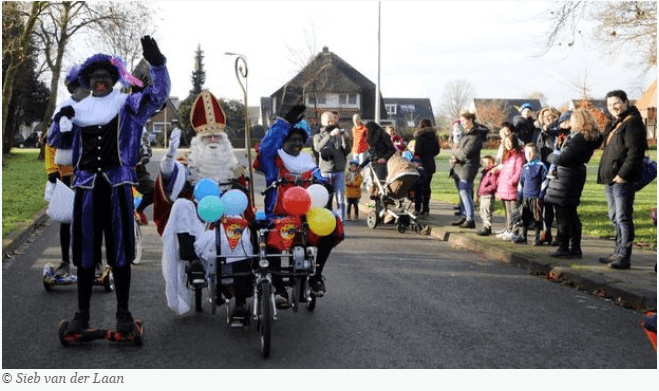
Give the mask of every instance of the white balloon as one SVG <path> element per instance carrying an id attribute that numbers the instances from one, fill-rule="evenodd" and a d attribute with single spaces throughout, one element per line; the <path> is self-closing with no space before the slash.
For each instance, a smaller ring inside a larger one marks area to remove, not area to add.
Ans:
<path id="1" fill-rule="evenodd" d="M 311 209 L 325 207 L 329 200 L 329 194 L 326 188 L 319 184 L 314 184 L 306 188 L 311 197 L 312 202 Z"/>

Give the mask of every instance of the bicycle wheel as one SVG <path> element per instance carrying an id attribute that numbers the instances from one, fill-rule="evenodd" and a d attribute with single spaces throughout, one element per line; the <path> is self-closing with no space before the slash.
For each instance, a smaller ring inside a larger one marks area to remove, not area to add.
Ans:
<path id="1" fill-rule="evenodd" d="M 268 358 L 270 353 L 271 333 L 272 309 L 270 290 L 270 285 L 269 281 L 265 280 L 260 283 L 260 290 L 258 310 L 258 322 L 261 341 L 261 354 L 263 358 Z"/>
<path id="2" fill-rule="evenodd" d="M 134 258 L 132 262 L 132 264 L 137 264 L 141 261 L 142 253 L 142 234 L 141 229 L 137 221 L 134 222 L 135 242 L 135 253 Z"/>

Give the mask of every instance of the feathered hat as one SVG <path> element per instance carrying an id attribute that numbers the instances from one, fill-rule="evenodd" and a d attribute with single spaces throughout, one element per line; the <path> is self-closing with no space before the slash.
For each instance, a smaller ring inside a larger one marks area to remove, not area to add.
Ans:
<path id="1" fill-rule="evenodd" d="M 194 101 L 190 113 L 190 121 L 193 128 L 196 133 L 204 135 L 211 134 L 217 134 L 223 132 L 226 125 L 226 118 L 223 110 L 218 100 L 207 90 L 203 90 Z"/>
<path id="2" fill-rule="evenodd" d="M 88 58 L 81 66 L 79 72 L 78 80 L 81 86 L 88 89 L 91 89 L 89 82 L 89 75 L 97 69 L 103 68 L 106 69 L 112 73 L 113 83 L 114 84 L 119 81 L 125 87 L 132 85 L 136 85 L 141 87 L 144 84 L 138 79 L 126 71 L 122 61 L 119 57 L 115 57 L 105 54 L 99 53 Z"/>

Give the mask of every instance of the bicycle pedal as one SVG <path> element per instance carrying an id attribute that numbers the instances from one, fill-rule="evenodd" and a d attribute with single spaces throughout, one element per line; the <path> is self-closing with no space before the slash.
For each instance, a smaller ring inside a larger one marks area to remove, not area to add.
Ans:
<path id="1" fill-rule="evenodd" d="M 230 321 L 230 327 L 233 328 L 240 328 L 246 326 L 249 320 L 245 317 L 232 317 Z"/>

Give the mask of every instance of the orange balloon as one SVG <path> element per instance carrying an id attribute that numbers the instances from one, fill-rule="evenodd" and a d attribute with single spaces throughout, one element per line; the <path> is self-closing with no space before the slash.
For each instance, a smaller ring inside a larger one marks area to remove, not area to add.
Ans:
<path id="1" fill-rule="evenodd" d="M 302 187 L 297 186 L 289 189 L 285 191 L 284 195 L 282 200 L 284 209 L 291 215 L 298 216 L 305 215 L 309 211 L 312 202 L 311 197 L 306 189 Z"/>

